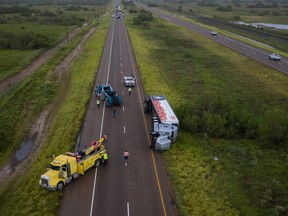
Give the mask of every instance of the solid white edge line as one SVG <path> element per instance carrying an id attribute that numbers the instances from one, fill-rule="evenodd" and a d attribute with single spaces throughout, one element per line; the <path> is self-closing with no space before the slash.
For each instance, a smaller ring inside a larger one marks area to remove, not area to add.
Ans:
<path id="1" fill-rule="evenodd" d="M 130 216 L 130 213 L 129 202 L 127 202 L 127 216 Z"/>
<path id="2" fill-rule="evenodd" d="M 109 60 L 108 67 L 108 71 L 106 83 L 108 84 L 109 77 L 110 73 L 111 61 L 112 51 L 114 36 L 114 31 L 115 27 L 114 29 L 115 23 L 115 19 L 113 22 L 112 40 L 110 50 Z"/>
<path id="3" fill-rule="evenodd" d="M 96 185 L 97 177 L 97 172 L 98 168 L 96 168 L 95 172 L 94 181 L 93 190 L 91 204 L 90 212 L 90 216 L 92 216 L 93 210 L 94 198 Z"/>

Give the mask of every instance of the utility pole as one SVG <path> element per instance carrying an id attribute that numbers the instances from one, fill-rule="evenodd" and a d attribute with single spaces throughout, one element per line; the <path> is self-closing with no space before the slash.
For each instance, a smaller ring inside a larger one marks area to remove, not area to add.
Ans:
<path id="1" fill-rule="evenodd" d="M 66 25 L 66 40 L 68 44 L 69 42 L 69 36 L 68 31 L 68 27 Z"/>

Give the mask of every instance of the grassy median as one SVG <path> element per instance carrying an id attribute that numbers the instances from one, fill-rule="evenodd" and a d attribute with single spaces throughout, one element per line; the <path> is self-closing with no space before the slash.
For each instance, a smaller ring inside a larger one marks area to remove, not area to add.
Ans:
<path id="1" fill-rule="evenodd" d="M 247 57 L 239 54 L 193 32 L 157 19 L 149 23 L 145 23 L 145 27 L 133 25 L 132 14 L 126 14 L 128 29 L 146 93 L 151 94 L 165 94 L 180 120 L 180 135 L 178 141 L 164 154 L 169 175 L 181 215 L 270 215 L 277 215 L 282 213 L 288 205 L 287 194 L 287 172 L 285 172 L 286 162 L 287 142 L 288 78 L 281 73 Z"/>

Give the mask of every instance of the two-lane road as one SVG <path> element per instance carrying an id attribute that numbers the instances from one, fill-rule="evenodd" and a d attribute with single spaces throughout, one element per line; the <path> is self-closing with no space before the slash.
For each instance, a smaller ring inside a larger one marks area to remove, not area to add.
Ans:
<path id="1" fill-rule="evenodd" d="M 108 34 L 105 48 L 102 57 L 95 85 L 104 84 L 109 83 L 116 92 L 122 96 L 122 105 L 116 107 L 116 114 L 114 119 L 113 115 L 112 108 L 105 106 L 102 101 L 100 109 L 96 107 L 96 98 L 91 91 L 91 99 L 76 150 L 78 150 L 90 145 L 93 140 L 97 139 L 103 134 L 108 134 L 108 140 L 106 147 L 109 157 L 108 164 L 90 170 L 78 179 L 72 182 L 64 190 L 64 197 L 61 208 L 60 215 L 99 215 L 110 216 L 135 215 L 139 216 L 178 215 L 173 205 L 173 199 L 171 191 L 168 184 L 161 156 L 149 149 L 149 129 L 151 123 L 148 117 L 144 115 L 143 108 L 144 92 L 133 54 L 126 28 L 124 18 L 112 20 Z M 132 93 L 130 96 L 127 89 L 123 84 L 122 80 L 124 75 L 133 75 L 136 79 L 136 86 L 132 89 Z M 130 153 L 128 166 L 124 166 L 123 153 L 126 148 Z"/>
<path id="2" fill-rule="evenodd" d="M 150 11 L 157 16 L 169 22 L 173 23 L 191 30 L 219 43 L 232 49 L 244 55 L 248 56 L 269 66 L 286 74 L 288 74 L 288 59 L 282 57 L 281 61 L 276 61 L 270 60 L 268 56 L 272 53 L 266 51 L 237 40 L 224 35 L 219 34 L 216 36 L 211 35 L 211 30 L 201 27 L 195 24 L 184 21 L 172 15 L 170 15 L 158 9 L 159 8 L 148 7 L 142 4 L 137 3 L 137 6 L 145 9 Z"/>

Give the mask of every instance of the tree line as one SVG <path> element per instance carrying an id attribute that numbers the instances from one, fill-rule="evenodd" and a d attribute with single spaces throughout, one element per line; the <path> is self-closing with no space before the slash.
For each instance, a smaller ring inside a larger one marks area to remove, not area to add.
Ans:
<path id="1" fill-rule="evenodd" d="M 0 4 L 25 4 L 44 5 L 67 5 L 71 4 L 78 5 L 106 5 L 111 0 L 0 0 Z"/>
<path id="2" fill-rule="evenodd" d="M 219 97 L 210 97 L 208 98 L 204 97 L 191 104 L 187 104 L 175 110 L 181 122 L 181 127 L 185 130 L 194 134 L 198 134 L 198 135 L 212 138 L 229 139 L 251 139 L 260 140 L 268 145 L 281 145 L 287 143 L 288 139 L 288 120 L 287 113 L 279 108 L 270 108 L 260 114 L 261 113 L 254 113 L 248 108 L 243 107 L 239 111 L 239 107 L 231 101 L 224 100 Z"/>
<path id="3" fill-rule="evenodd" d="M 22 49 L 20 50 L 36 49 L 45 48 L 50 46 L 48 37 L 28 31 L 21 32 L 16 34 L 16 33 L 7 32 L 3 31 L 0 31 L 0 49 Z"/>
<path id="4" fill-rule="evenodd" d="M 136 25 L 143 26 L 145 28 L 149 28 L 149 23 L 147 22 L 151 22 L 153 19 L 153 14 L 149 11 L 147 11 L 143 9 L 141 9 L 140 11 L 139 9 L 139 14 L 135 17 L 133 19 L 133 24 Z"/>

